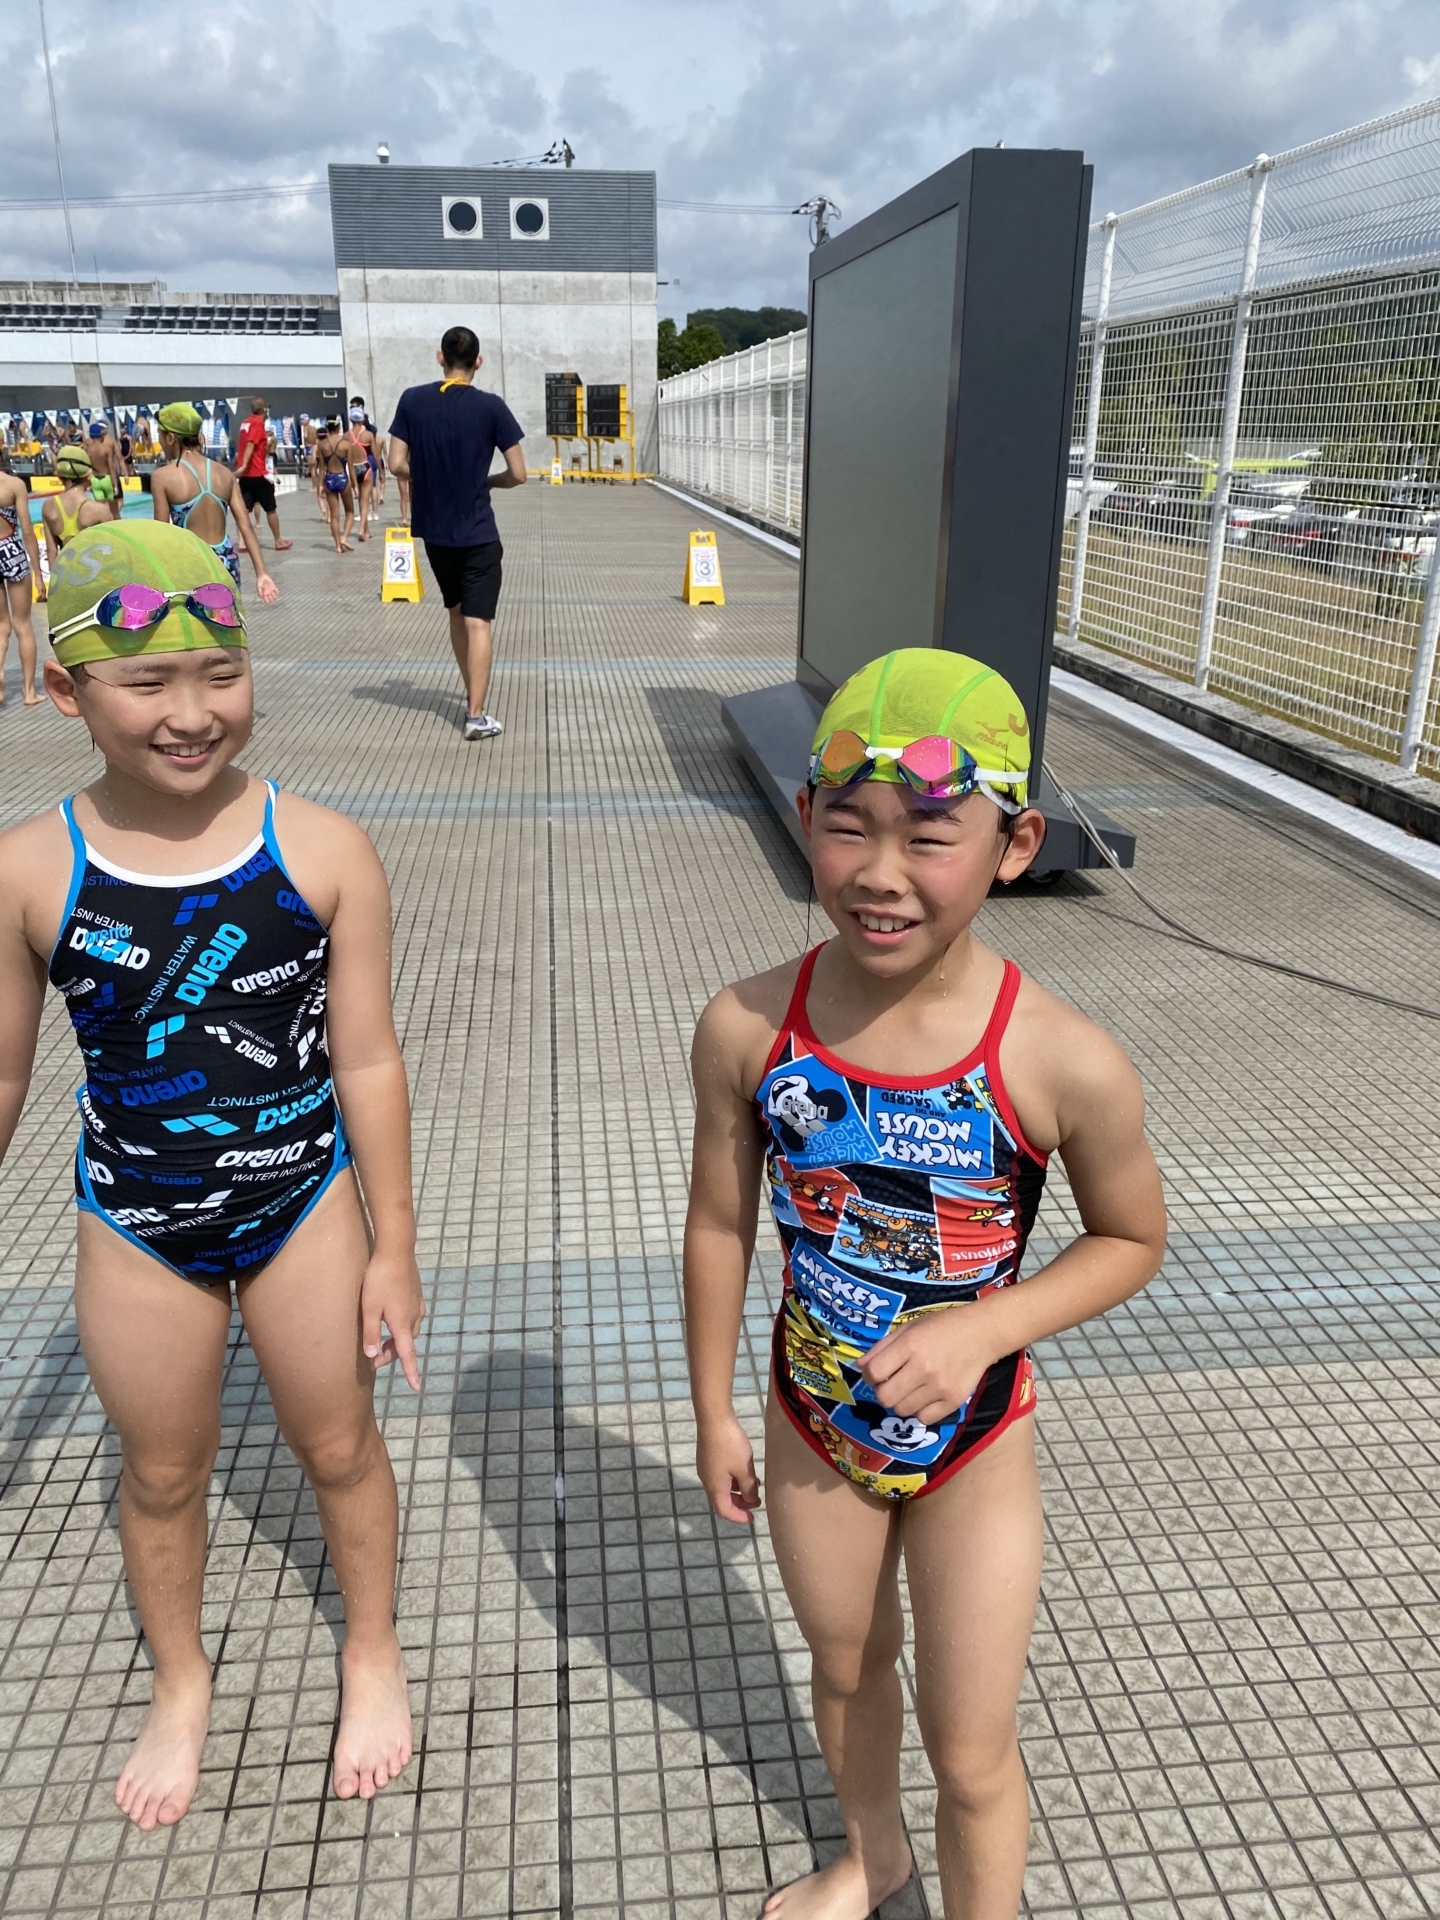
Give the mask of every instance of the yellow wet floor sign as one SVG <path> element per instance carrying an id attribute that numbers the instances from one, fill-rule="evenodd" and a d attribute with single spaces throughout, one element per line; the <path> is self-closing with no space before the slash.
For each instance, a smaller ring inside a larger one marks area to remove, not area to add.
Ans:
<path id="1" fill-rule="evenodd" d="M 382 601 L 404 601 L 417 602 L 423 598 L 424 590 L 419 571 L 415 547 L 410 528 L 406 526 L 387 527 L 384 554 L 384 575 L 381 597 Z"/>
<path id="2" fill-rule="evenodd" d="M 563 469 L 562 462 L 557 458 L 551 462 L 549 477 L 549 483 L 553 485 L 563 485 Z"/>
<path id="3" fill-rule="evenodd" d="M 716 537 L 713 531 L 692 531 L 690 535 L 682 598 L 687 604 L 725 604 Z"/>

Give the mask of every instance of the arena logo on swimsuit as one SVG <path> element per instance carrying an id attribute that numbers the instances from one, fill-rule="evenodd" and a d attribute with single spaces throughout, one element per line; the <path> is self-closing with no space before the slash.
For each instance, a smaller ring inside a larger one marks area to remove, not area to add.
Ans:
<path id="1" fill-rule="evenodd" d="M 87 956 L 132 970 L 143 970 L 151 958 L 149 948 L 128 943 L 107 932 L 76 927 L 71 934 L 69 944 L 72 949 L 85 952 Z"/>
<path id="2" fill-rule="evenodd" d="M 247 942 L 247 933 L 231 923 L 222 923 L 211 936 L 210 944 L 197 955 L 195 963 L 175 990 L 176 996 L 196 1006 L 203 1003 L 207 989 L 216 984 L 220 974 L 230 965 L 239 949 Z"/>

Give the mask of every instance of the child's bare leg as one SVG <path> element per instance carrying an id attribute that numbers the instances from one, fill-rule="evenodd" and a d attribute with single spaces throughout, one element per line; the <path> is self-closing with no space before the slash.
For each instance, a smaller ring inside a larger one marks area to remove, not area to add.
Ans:
<path id="1" fill-rule="evenodd" d="M 896 1665 L 904 1639 L 897 1577 L 901 1518 L 898 1508 L 864 1493 L 821 1460 L 796 1431 L 772 1394 L 766 1422 L 765 1499 L 781 1578 L 812 1656 L 812 1705 L 819 1743 L 836 1791 L 846 1829 L 847 1848 L 831 1865 L 773 1893 L 763 1909 L 767 1920 L 861 1920 L 910 1878 L 911 1857 L 903 1825 L 898 1791 L 903 1699 Z"/>
<path id="2" fill-rule="evenodd" d="M 43 697 L 36 690 L 37 648 L 32 617 L 32 589 L 29 577 L 21 581 L 5 583 L 5 610 L 17 641 L 22 674 L 22 700 L 26 706 L 38 704 Z M 0 639 L 0 701 L 3 701 L 3 666 L 6 649 L 5 639 Z"/>
<path id="3" fill-rule="evenodd" d="M 1025 1417 L 935 1491 L 907 1505 L 902 1535 L 915 1634 L 916 1710 L 937 1786 L 937 1851 L 946 1920 L 1015 1920 L 1022 1893 L 1029 1827 L 1028 1792 L 1017 1740 L 1016 1711 L 1038 1595 L 1042 1553 L 1040 1492 L 1035 1462 L 1033 1419 Z"/>
<path id="4" fill-rule="evenodd" d="M 342 1712 L 334 1759 L 334 1788 L 339 1796 L 368 1798 L 401 1772 L 412 1755 L 412 1730 L 403 1658 L 393 1622 L 399 1512 L 394 1475 L 373 1411 L 374 1370 L 361 1349 L 359 1299 L 369 1248 L 352 1174 L 342 1175 L 274 1260 L 237 1288 L 245 1324 L 275 1406 L 279 1427 L 315 1491 L 324 1537 L 345 1605 L 346 1635 L 342 1656 Z"/>
<path id="5" fill-rule="evenodd" d="M 201 1287 L 181 1278 L 88 1213 L 79 1215 L 75 1302 L 81 1345 L 95 1390 L 122 1443 L 118 1520 L 126 1575 L 154 1666 L 152 1704 L 116 1785 L 116 1803 L 144 1831 L 182 1819 L 198 1785 L 200 1758 L 208 1725 L 211 1669 L 199 1633 L 207 1529 L 206 1490 L 219 1439 L 220 1384 L 231 1311 L 228 1287 Z"/>

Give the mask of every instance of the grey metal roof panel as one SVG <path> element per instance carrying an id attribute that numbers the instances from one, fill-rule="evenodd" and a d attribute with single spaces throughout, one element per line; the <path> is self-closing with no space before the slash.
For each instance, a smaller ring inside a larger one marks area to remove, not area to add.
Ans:
<path id="1" fill-rule="evenodd" d="M 333 164 L 328 168 L 336 267 L 575 272 L 655 272 L 657 263 L 656 177 L 653 172 L 550 168 L 417 167 Z M 549 239 L 516 239 L 511 236 L 510 199 L 533 196 L 549 202 Z M 459 195 L 480 202 L 483 233 L 479 239 L 446 236 L 441 202 Z"/>

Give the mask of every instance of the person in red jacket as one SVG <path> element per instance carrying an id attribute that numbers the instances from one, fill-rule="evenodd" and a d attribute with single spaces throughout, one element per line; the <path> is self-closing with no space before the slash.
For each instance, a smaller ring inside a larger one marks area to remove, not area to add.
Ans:
<path id="1" fill-rule="evenodd" d="M 268 423 L 268 406 L 262 397 L 256 396 L 252 402 L 252 413 L 240 425 L 234 463 L 245 508 L 252 515 L 257 505 L 262 509 L 268 522 L 276 551 L 287 550 L 293 545 L 292 541 L 281 537 L 274 486 L 267 469 L 274 446 L 274 437 Z"/>

